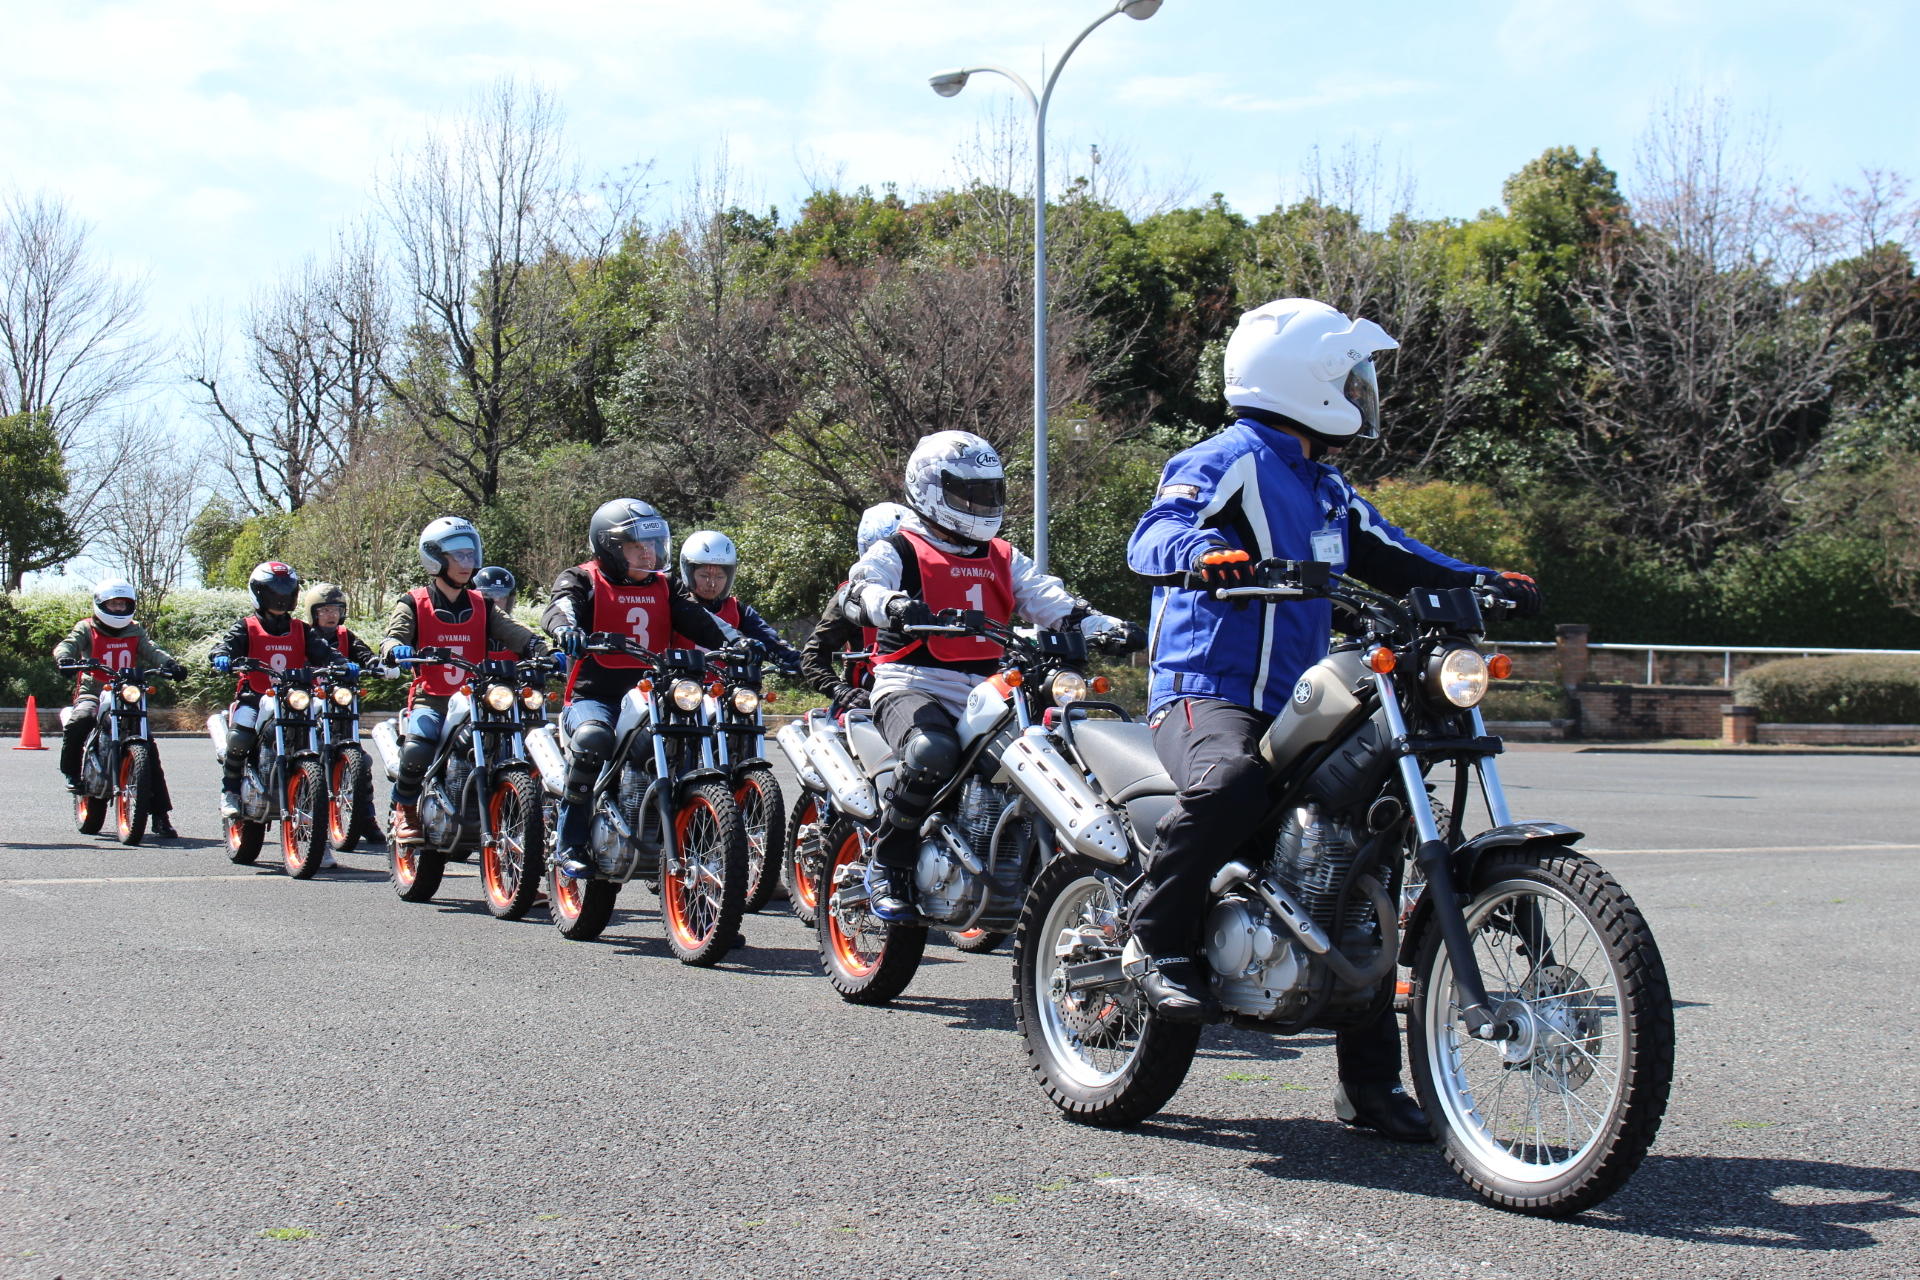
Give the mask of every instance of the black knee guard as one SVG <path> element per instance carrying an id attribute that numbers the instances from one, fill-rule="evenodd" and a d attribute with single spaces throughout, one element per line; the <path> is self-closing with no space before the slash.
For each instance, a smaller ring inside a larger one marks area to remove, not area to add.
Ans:
<path id="1" fill-rule="evenodd" d="M 917 729 L 910 735 L 899 754 L 900 761 L 888 799 L 875 856 L 878 861 L 891 866 L 907 866 L 913 859 L 913 839 L 940 789 L 949 781 L 961 757 L 957 736 L 949 731 Z"/>
<path id="2" fill-rule="evenodd" d="M 571 755 L 562 798 L 569 804 L 582 804 L 586 802 L 602 768 L 616 746 L 613 732 L 610 726 L 600 720 L 589 720 L 576 728 L 571 735 L 569 746 Z"/>
<path id="3" fill-rule="evenodd" d="M 258 738 L 256 729 L 234 726 L 229 728 L 226 751 L 223 761 L 223 790 L 235 791 L 239 789 L 246 762 Z"/>
<path id="4" fill-rule="evenodd" d="M 438 739 L 410 735 L 402 742 L 398 773 L 394 789 L 395 804 L 411 805 L 417 802 L 424 778 L 431 765 L 438 746 Z"/>

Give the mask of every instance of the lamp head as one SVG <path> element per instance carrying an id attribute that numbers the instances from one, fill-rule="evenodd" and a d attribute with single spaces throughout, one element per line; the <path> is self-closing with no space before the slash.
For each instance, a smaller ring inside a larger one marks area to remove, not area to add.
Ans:
<path id="1" fill-rule="evenodd" d="M 1117 9 L 1132 19 L 1143 21 L 1153 16 L 1160 8 L 1163 0 L 1118 0 Z"/>
<path id="2" fill-rule="evenodd" d="M 940 73 L 930 77 L 929 83 L 935 92 L 943 97 L 950 98 L 958 94 L 968 84 L 969 72 L 962 70 L 953 70 Z M 1159 0 L 1152 0 L 1157 6 Z"/>

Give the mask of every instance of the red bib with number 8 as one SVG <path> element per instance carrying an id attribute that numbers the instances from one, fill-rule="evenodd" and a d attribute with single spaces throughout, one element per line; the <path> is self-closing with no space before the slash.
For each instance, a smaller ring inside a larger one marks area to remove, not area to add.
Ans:
<path id="1" fill-rule="evenodd" d="M 672 630 L 668 579 L 660 573 L 652 573 L 641 583 L 614 583 L 605 576 L 596 561 L 581 567 L 589 574 L 593 587 L 593 630 L 629 636 L 641 646 L 653 651 L 671 645 Z M 608 668 L 632 668 L 646 665 L 642 660 L 625 654 L 595 653 L 590 660 Z"/>
<path id="2" fill-rule="evenodd" d="M 430 588 L 420 587 L 409 592 L 416 608 L 414 649 L 447 649 L 470 663 L 483 661 L 486 653 L 488 618 L 485 598 L 472 589 L 463 592 L 467 605 L 467 620 L 456 622 L 442 619 L 433 605 Z M 449 665 L 418 665 L 413 668 L 413 679 L 409 692 L 409 701 L 415 696 L 447 697 L 456 692 L 467 679 L 466 672 Z"/>
<path id="3" fill-rule="evenodd" d="M 950 609 L 982 610 L 990 620 L 1004 624 L 1011 620 L 1015 604 L 1011 545 L 1003 539 L 991 539 L 983 556 L 967 557 L 948 552 L 913 531 L 901 530 L 901 536 L 914 550 L 920 573 L 920 598 L 936 613 Z M 930 636 L 926 641 L 929 654 L 941 662 L 999 661 L 1004 655 L 1003 645 L 979 636 Z"/>

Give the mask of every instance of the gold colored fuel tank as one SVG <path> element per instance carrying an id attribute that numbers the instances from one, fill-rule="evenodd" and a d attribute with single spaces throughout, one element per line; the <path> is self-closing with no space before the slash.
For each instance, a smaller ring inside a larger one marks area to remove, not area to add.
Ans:
<path id="1" fill-rule="evenodd" d="M 1308 669 L 1296 683 L 1290 701 L 1261 739 L 1260 753 L 1270 767 L 1281 769 L 1305 752 L 1327 741 L 1346 717 L 1360 704 L 1352 690 L 1369 675 L 1358 647 L 1335 651 Z"/>

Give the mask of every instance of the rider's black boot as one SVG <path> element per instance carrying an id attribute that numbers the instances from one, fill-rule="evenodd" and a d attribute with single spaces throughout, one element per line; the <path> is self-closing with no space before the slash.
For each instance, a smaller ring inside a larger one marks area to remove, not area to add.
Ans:
<path id="1" fill-rule="evenodd" d="M 150 821 L 150 833 L 157 838 L 172 839 L 179 838 L 179 834 L 171 822 L 170 814 L 164 812 L 153 815 Z"/>
<path id="2" fill-rule="evenodd" d="M 910 868 L 895 867 L 875 861 L 869 864 L 866 875 L 866 886 L 869 897 L 869 905 L 873 915 L 884 922 L 895 923 L 911 922 L 918 917 L 914 897 L 913 873 Z"/>
<path id="3" fill-rule="evenodd" d="M 1434 1137 L 1428 1117 L 1398 1082 L 1342 1082 L 1336 1088 L 1335 1103 L 1337 1117 L 1349 1126 L 1371 1129 L 1394 1141 L 1413 1143 L 1432 1142 Z"/>

